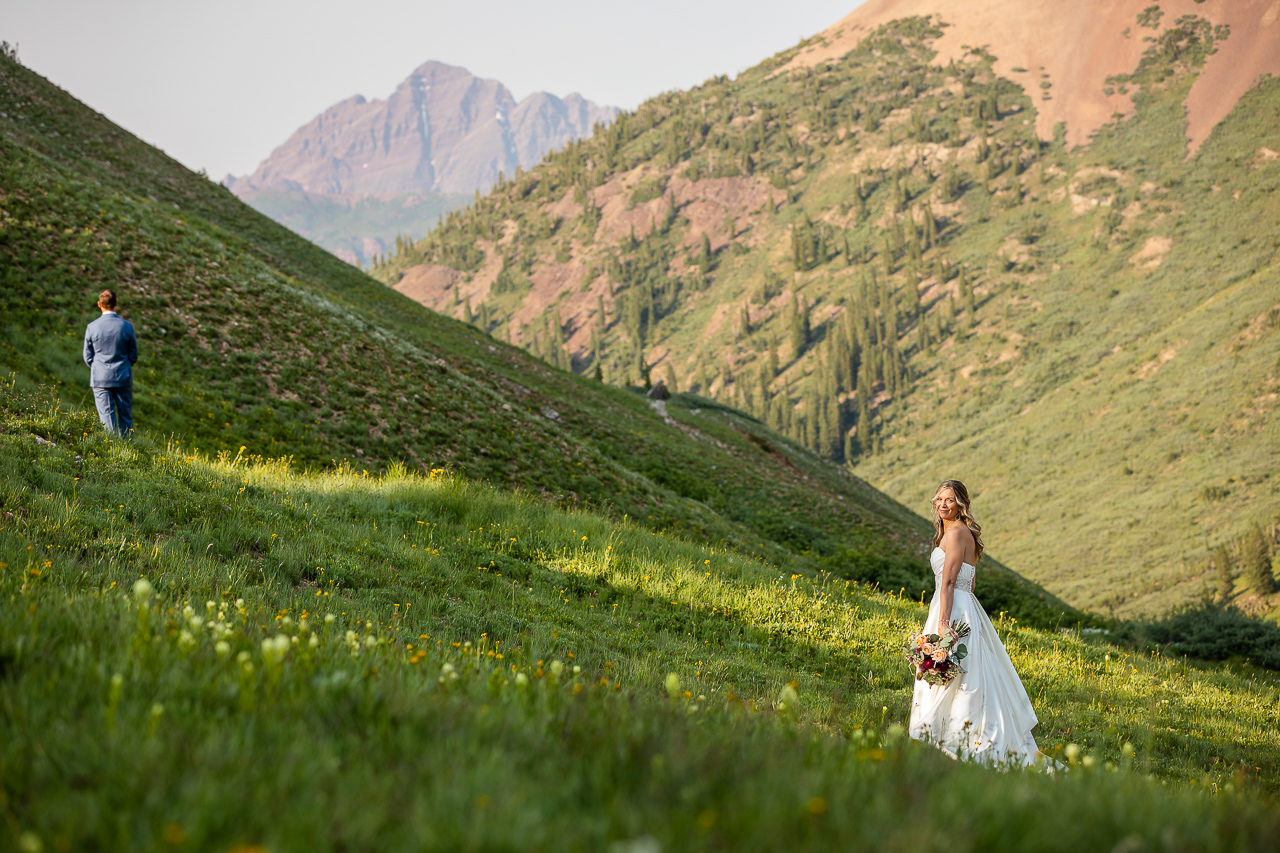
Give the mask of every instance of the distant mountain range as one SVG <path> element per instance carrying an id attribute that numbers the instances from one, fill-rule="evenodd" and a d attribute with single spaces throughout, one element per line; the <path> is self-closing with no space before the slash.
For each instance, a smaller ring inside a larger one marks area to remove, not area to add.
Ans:
<path id="1" fill-rule="evenodd" d="M 518 101 L 502 83 L 477 77 L 465 69 L 432 61 L 419 66 L 384 100 L 370 100 L 358 95 L 339 102 L 296 131 L 247 177 L 228 176 L 224 182 L 239 197 L 291 228 L 307 227 L 299 232 L 352 262 L 366 261 L 402 232 L 422 236 L 433 226 L 439 214 L 466 201 L 477 190 L 486 191 L 501 174 L 513 175 L 518 167 L 531 168 L 549 151 L 589 134 L 597 124 L 609 124 L 619 110 L 592 102 L 575 93 L 562 98 L 540 91 Z"/>

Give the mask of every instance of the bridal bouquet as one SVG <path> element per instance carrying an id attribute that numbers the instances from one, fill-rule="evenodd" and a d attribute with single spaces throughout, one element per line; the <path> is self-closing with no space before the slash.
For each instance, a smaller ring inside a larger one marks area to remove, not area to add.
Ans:
<path id="1" fill-rule="evenodd" d="M 945 634 L 911 634 L 903 650 L 906 658 L 914 669 L 916 680 L 924 680 L 930 684 L 944 686 L 948 684 L 959 674 L 965 672 L 958 663 L 967 656 L 967 647 L 960 642 L 971 632 L 969 626 L 963 623 L 954 623 Z"/>

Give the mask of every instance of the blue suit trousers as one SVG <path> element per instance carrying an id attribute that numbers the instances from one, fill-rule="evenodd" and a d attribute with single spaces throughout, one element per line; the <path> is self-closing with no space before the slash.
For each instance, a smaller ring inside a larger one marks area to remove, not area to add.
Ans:
<path id="1" fill-rule="evenodd" d="M 131 436 L 133 429 L 132 406 L 132 383 L 118 387 L 92 387 L 99 418 L 105 428 L 109 431 L 123 437 Z"/>

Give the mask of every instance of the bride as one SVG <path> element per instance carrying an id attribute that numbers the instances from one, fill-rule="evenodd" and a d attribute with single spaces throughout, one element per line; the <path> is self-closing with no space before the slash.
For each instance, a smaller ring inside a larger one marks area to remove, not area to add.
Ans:
<path id="1" fill-rule="evenodd" d="M 938 489 L 933 500 L 934 548 L 931 557 L 936 586 L 923 634 L 944 634 L 953 624 L 966 623 L 971 632 L 964 642 L 969 653 L 962 663 L 965 671 L 943 687 L 916 680 L 909 727 L 911 737 L 932 743 L 953 757 L 963 756 L 992 763 L 1032 764 L 1041 754 L 1030 731 L 1038 722 L 1028 696 L 995 629 L 974 594 L 975 566 L 984 551 L 980 526 L 971 515 L 969 493 L 961 481 L 947 479 Z"/>

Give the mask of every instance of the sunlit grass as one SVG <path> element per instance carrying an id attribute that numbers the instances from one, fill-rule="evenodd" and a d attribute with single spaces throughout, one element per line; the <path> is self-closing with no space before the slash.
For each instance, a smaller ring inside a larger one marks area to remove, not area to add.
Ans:
<path id="1" fill-rule="evenodd" d="M 933 831 L 898 816 L 923 794 L 945 815 L 1004 815 L 993 823 L 961 821 L 955 830 L 974 844 L 1057 850 L 1159 837 L 1169 827 L 1192 848 L 1211 848 L 1278 831 L 1250 802 L 1270 799 L 1277 777 L 1277 683 L 1269 674 L 1129 654 L 1103 643 L 1003 622 L 999 626 L 1040 715 L 1039 744 L 1076 768 L 1067 774 L 999 773 L 955 763 L 902 739 L 911 686 L 897 646 L 923 616 L 921 604 L 830 577 L 793 575 L 752 559 L 438 473 L 375 476 L 347 467 L 310 472 L 240 453 L 210 458 L 141 438 L 128 446 L 91 431 L 91 417 L 9 395 L 0 438 L 0 584 L 0 641 L 6 794 L 18 828 L 53 844 L 150 847 L 179 833 L 193 848 L 255 841 L 280 849 L 373 846 L 588 848 L 649 835 L 671 848 L 813 848 L 875 838 L 883 849 L 905 849 Z M 1044 820 L 1046 802 L 1081 819 L 1066 826 Z"/>

